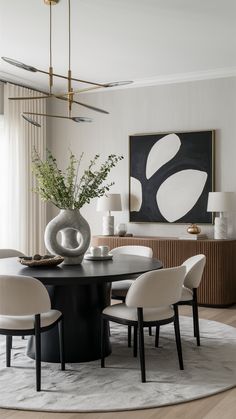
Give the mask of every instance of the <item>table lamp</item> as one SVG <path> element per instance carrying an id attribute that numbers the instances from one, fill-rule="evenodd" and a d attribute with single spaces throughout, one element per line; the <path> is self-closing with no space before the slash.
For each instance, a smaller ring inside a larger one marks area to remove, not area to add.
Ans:
<path id="1" fill-rule="evenodd" d="M 234 208 L 235 196 L 235 192 L 210 192 L 208 198 L 207 212 L 218 212 L 219 216 L 215 217 L 214 232 L 214 239 L 228 239 L 227 232 L 227 217 L 223 216 L 225 212 L 232 211 Z"/>
<path id="2" fill-rule="evenodd" d="M 102 234 L 105 235 L 109 236 L 114 235 L 114 216 L 111 215 L 111 211 L 120 211 L 122 210 L 121 201 L 121 195 L 119 194 L 108 194 L 105 196 L 103 196 L 97 199 L 97 211 L 100 211 L 107 212 L 107 214 L 103 216 L 103 229 Z"/>

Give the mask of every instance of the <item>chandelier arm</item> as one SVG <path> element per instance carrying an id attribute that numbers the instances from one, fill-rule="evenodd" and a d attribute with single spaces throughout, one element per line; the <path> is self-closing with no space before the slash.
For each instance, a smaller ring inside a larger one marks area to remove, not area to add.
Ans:
<path id="1" fill-rule="evenodd" d="M 48 71 L 42 70 L 38 68 L 32 66 L 7 57 L 1 57 L 3 60 L 9 64 L 25 70 L 27 71 L 34 72 L 38 72 L 47 75 L 49 75 L 67 80 L 68 80 L 68 77 L 60 74 Z M 112 87 L 109 83 L 104 84 L 90 81 L 71 77 L 71 80 L 86 84 L 90 84 L 94 86 L 103 87 Z"/>
<path id="2" fill-rule="evenodd" d="M 23 113 L 21 115 L 23 119 L 27 121 L 29 123 L 37 127 L 41 128 L 41 124 L 37 121 L 29 117 Z"/>
<path id="3" fill-rule="evenodd" d="M 77 104 L 81 106 L 89 109 L 95 111 L 106 114 L 109 114 L 109 112 L 100 108 L 95 107 L 90 105 L 85 104 L 78 101 L 73 100 L 73 103 Z"/>
<path id="4" fill-rule="evenodd" d="M 50 95 L 50 94 L 48 95 L 40 96 L 36 96 L 32 97 L 34 96 L 17 97 L 9 97 L 8 100 L 13 100 L 17 101 L 24 100 L 31 100 L 42 99 L 46 99 L 54 96 L 55 95 Z"/>
<path id="5" fill-rule="evenodd" d="M 55 115 L 49 114 L 40 113 L 34 112 L 23 112 L 23 115 L 32 115 L 36 116 L 51 117 L 66 119 L 68 119 L 68 116 Z"/>
<path id="6" fill-rule="evenodd" d="M 46 114 L 34 112 L 23 112 L 21 116 L 29 122 L 35 124 L 33 125 L 39 124 L 36 126 L 40 126 L 40 124 L 30 118 L 27 119 L 26 115 L 30 115 L 46 117 L 58 118 L 63 119 L 67 119 L 72 120 L 76 122 L 92 122 L 92 119 L 90 118 L 84 117 L 66 116 L 60 115 Z"/>
<path id="7" fill-rule="evenodd" d="M 73 103 L 77 104 L 81 106 L 92 110 L 95 111 L 106 114 L 109 114 L 109 112 L 100 108 L 95 107 L 78 101 L 75 101 L 73 98 L 72 103 Z M 69 99 L 66 99 L 66 98 L 55 95 L 54 96 L 54 97 L 60 100 L 68 101 L 67 100 Z"/>
<path id="8" fill-rule="evenodd" d="M 8 99 L 13 101 L 30 100 L 36 100 L 41 99 L 54 98 L 68 102 L 68 99 L 54 94 L 42 96 L 28 97 L 9 97 Z M 109 112 L 100 108 L 95 107 L 78 101 L 73 100 L 70 102 L 77 104 L 81 106 L 92 110 L 95 111 L 106 114 L 109 114 Z"/>
<path id="9" fill-rule="evenodd" d="M 94 86 L 92 87 L 85 88 L 83 89 L 79 89 L 74 91 L 74 94 L 79 94 L 81 93 L 90 91 L 94 90 L 105 87 L 103 86 Z M 65 96 L 65 95 L 66 94 L 62 95 Z"/>
<path id="10" fill-rule="evenodd" d="M 102 86 L 95 86 L 91 87 L 83 89 L 73 90 L 73 92 L 67 92 L 54 95 L 58 98 L 64 98 L 65 96 L 69 97 L 67 96 L 77 94 L 84 92 L 97 89 L 104 87 Z"/>
<path id="11" fill-rule="evenodd" d="M 110 87 L 103 84 L 95 82 L 93 82 L 86 80 L 79 79 L 71 77 L 72 82 L 73 81 L 76 81 L 82 83 L 89 84 L 100 87 Z M 54 73 L 51 74 L 55 77 L 56 77 L 68 80 L 68 77 L 57 73 L 52 72 Z M 40 73 L 49 75 L 49 72 L 45 71 L 35 68 L 35 71 L 40 72 Z"/>
<path id="12" fill-rule="evenodd" d="M 7 57 L 1 57 L 2 59 L 3 60 L 9 64 L 25 70 L 27 71 L 34 72 L 38 72 L 46 75 L 50 75 L 50 72 L 43 70 L 40 69 L 32 66 Z M 104 87 L 104 85 L 100 83 L 94 82 L 89 81 L 75 78 L 71 78 L 71 80 L 87 84 L 90 84 L 96 86 Z M 52 72 L 51 74 L 52 76 L 68 80 L 68 77 L 57 73 Z"/>
<path id="13" fill-rule="evenodd" d="M 100 88 L 110 88 L 133 83 L 133 81 L 123 81 L 119 82 L 113 82 L 101 84 L 96 84 L 95 86 L 82 89 L 75 90 L 74 89 L 73 94 L 77 94 Z M 68 92 L 64 94 L 59 95 L 61 96 L 65 96 L 71 94 Z M 93 82 L 92 84 L 94 84 Z"/>

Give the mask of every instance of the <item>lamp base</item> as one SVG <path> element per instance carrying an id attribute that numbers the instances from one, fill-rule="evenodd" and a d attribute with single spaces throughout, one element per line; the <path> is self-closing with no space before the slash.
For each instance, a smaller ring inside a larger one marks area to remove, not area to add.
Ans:
<path id="1" fill-rule="evenodd" d="M 105 215 L 104 217 L 103 215 L 103 227 L 102 234 L 106 236 L 110 236 L 114 235 L 114 216 L 109 215 Z"/>
<path id="2" fill-rule="evenodd" d="M 215 217 L 214 234 L 214 238 L 217 239 L 227 239 L 227 218 L 225 217 Z"/>

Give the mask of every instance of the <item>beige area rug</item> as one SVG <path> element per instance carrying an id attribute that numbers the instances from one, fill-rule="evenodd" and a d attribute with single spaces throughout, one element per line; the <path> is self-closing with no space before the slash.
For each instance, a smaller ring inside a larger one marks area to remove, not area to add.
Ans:
<path id="1" fill-rule="evenodd" d="M 211 395 L 236 386 L 236 329 L 218 322 L 200 320 L 201 340 L 201 347 L 197 347 L 192 334 L 192 319 L 187 317 L 181 317 L 181 329 L 183 353 L 185 371 L 179 370 L 174 338 L 173 325 L 161 326 L 160 343 L 160 348 L 154 348 L 154 336 L 145 335 L 147 377 L 147 383 L 141 384 L 140 379 L 139 361 L 132 356 L 132 349 L 127 348 L 127 331 L 126 327 L 113 324 L 111 329 L 112 353 L 106 360 L 106 368 L 101 370 L 99 361 L 80 364 L 67 364 L 65 372 L 60 371 L 58 364 L 42 364 L 42 390 L 39 394 L 35 390 L 35 378 L 34 361 L 25 356 L 25 348 L 26 342 L 17 337 L 13 339 L 12 368 L 5 368 L 5 338 L 1 336 L 0 347 L 0 408 L 68 412 L 84 412 L 117 411 L 148 408 L 180 403 Z"/>

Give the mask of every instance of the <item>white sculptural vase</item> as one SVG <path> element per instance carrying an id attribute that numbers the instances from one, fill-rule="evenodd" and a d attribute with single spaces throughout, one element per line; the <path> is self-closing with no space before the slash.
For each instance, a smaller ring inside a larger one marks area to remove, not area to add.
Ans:
<path id="1" fill-rule="evenodd" d="M 84 255 L 90 244 L 91 233 L 89 225 L 85 219 L 83 218 L 78 209 L 67 209 L 65 210 L 61 210 L 57 216 L 49 222 L 45 230 L 45 234 L 44 238 L 46 247 L 50 253 L 62 256 L 64 257 L 64 264 L 71 265 L 80 264 L 83 260 Z M 61 244 L 58 240 L 58 233 L 61 232 Z"/>

